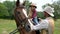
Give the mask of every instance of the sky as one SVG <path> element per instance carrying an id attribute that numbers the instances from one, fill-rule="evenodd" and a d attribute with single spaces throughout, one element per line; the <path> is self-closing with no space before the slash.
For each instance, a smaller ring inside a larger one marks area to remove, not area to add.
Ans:
<path id="1" fill-rule="evenodd" d="M 37 8 L 36 10 L 39 11 L 43 11 L 42 6 L 48 3 L 51 4 L 55 1 L 58 1 L 56 0 L 28 0 L 31 2 L 36 4 Z M 0 2 L 6 1 L 4 0 L 0 0 Z M 19 0 L 22 2 L 23 2 L 23 0 Z M 12 1 L 14 0 L 9 0 Z"/>

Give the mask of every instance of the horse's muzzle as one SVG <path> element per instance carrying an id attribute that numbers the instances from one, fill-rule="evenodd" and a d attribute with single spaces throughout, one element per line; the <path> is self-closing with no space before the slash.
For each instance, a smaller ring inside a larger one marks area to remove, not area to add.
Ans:
<path id="1" fill-rule="evenodd" d="M 29 24 L 25 24 L 25 29 L 28 33 L 31 29 Z"/>

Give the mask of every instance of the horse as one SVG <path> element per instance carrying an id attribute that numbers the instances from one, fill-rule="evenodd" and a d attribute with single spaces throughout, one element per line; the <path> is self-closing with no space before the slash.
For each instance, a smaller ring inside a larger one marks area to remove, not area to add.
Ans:
<path id="1" fill-rule="evenodd" d="M 36 32 L 34 31 L 29 31 L 31 32 L 26 31 L 26 30 L 25 27 L 26 29 L 25 25 L 29 23 L 29 21 L 27 17 L 28 17 L 24 8 L 22 7 L 25 7 L 21 4 L 20 4 L 19 0 L 17 0 L 16 5 L 16 7 L 14 11 L 14 15 L 17 27 L 18 30 L 20 34 L 36 34 Z"/>

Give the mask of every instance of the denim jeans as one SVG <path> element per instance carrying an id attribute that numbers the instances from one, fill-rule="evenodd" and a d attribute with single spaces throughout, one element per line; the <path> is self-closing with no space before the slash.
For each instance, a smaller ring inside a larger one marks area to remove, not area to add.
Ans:
<path id="1" fill-rule="evenodd" d="M 36 25 L 38 24 L 38 20 L 37 17 L 35 17 L 31 20 L 33 20 L 35 26 Z"/>

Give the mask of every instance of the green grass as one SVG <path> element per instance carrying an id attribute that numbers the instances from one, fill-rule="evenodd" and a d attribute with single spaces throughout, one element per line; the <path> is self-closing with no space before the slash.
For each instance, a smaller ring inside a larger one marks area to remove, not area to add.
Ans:
<path id="1" fill-rule="evenodd" d="M 4 34 L 6 31 L 6 34 L 7 34 L 16 28 L 16 25 L 14 20 L 12 20 L 0 19 L 0 34 Z"/>
<path id="2" fill-rule="evenodd" d="M 0 19 L 0 34 L 8 34 L 15 29 L 16 29 L 16 25 L 14 20 L 10 20 L 4 19 Z M 60 34 L 60 19 L 57 19 L 57 21 L 55 21 L 55 29 L 54 34 Z"/>
<path id="3" fill-rule="evenodd" d="M 55 21 L 55 29 L 54 34 L 60 34 L 60 19 L 57 19 L 57 21 Z"/>

